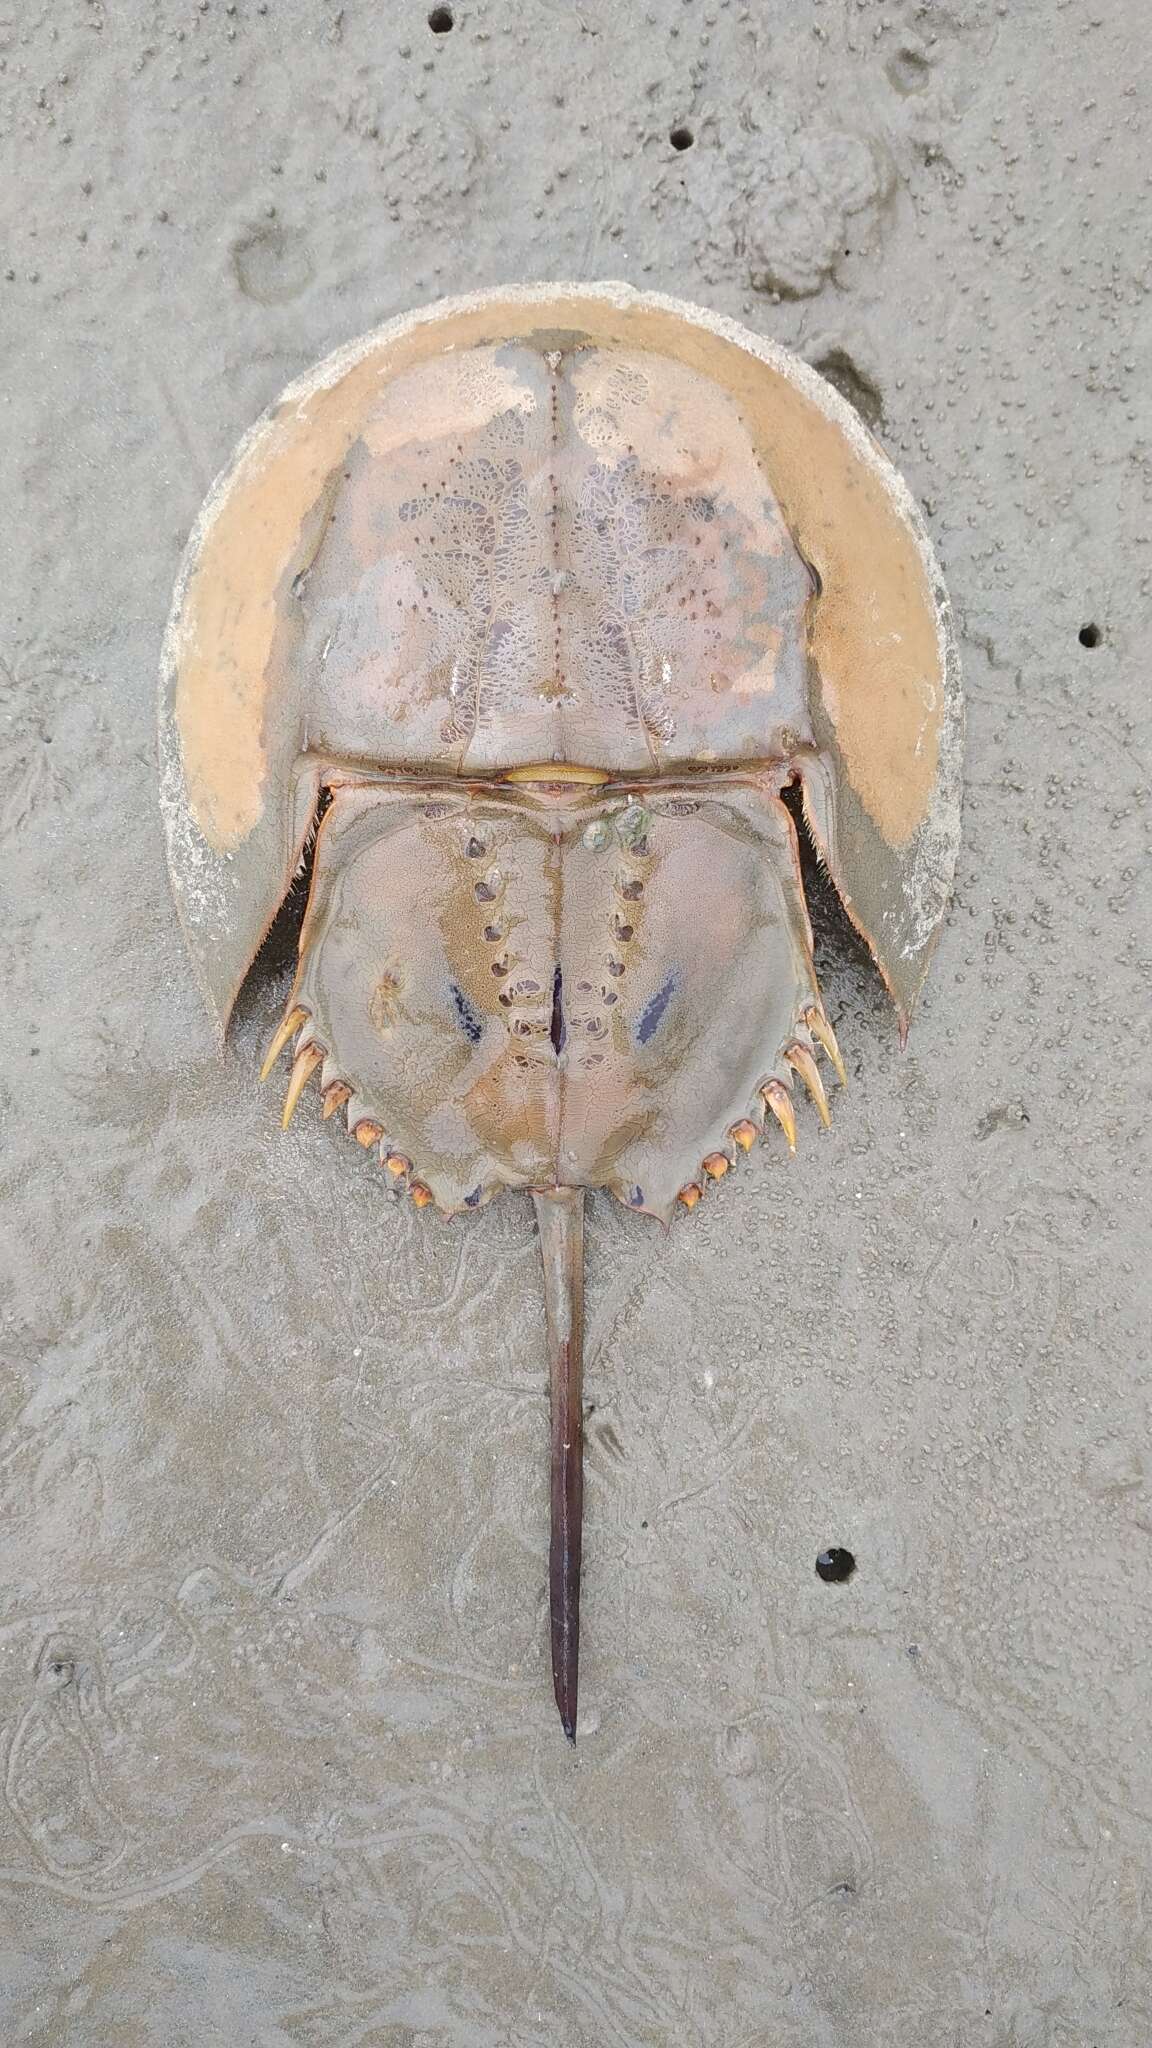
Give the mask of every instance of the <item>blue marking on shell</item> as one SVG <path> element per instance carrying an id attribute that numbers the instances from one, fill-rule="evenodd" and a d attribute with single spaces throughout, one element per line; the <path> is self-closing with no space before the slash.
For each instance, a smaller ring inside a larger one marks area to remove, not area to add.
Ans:
<path id="1" fill-rule="evenodd" d="M 660 1025 L 676 985 L 676 977 L 674 973 L 669 975 L 662 988 L 650 999 L 641 1016 L 637 1028 L 636 1037 L 641 1045 L 646 1044 Z"/>
<path id="2" fill-rule="evenodd" d="M 478 1043 L 482 1035 L 483 1024 L 463 990 L 457 984 L 451 983 L 450 990 L 454 1005 L 461 1025 L 466 1035 L 473 1044 Z"/>

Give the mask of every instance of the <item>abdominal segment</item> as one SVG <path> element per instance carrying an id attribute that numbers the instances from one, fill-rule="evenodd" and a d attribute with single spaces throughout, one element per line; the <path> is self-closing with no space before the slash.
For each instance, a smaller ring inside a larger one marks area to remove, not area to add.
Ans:
<path id="1" fill-rule="evenodd" d="M 320 831 L 293 1004 L 306 1012 L 309 1034 L 324 1054 L 323 1085 L 346 1085 L 350 1125 L 378 1128 L 383 1152 L 403 1159 L 445 1212 L 478 1206 L 502 1187 L 606 1186 L 632 1207 L 663 1217 L 738 1120 L 763 1121 L 759 1092 L 777 1073 L 803 1010 L 817 999 L 792 823 L 772 785 L 749 782 L 589 790 L 370 786 L 337 789 Z"/>

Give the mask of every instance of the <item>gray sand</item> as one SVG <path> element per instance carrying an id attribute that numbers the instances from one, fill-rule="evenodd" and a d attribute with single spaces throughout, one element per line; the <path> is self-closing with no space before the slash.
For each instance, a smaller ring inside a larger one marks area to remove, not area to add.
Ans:
<path id="1" fill-rule="evenodd" d="M 3 1348 L 0 1363 L 2 2041 L 76 2048 L 1145 2048 L 1150 2037 L 1148 1676 L 1152 1486 L 1147 1446 L 1146 1053 L 1150 360 L 1147 129 L 1152 37 L 1141 0 L 733 5 L 711 0 L 459 2 L 451 32 L 431 34 L 424 6 L 350 0 L 12 0 L 0 9 L 4 401 L 0 590 L 5 918 Z M 441 292 L 544 276 L 628 278 L 726 311 L 836 371 L 923 502 L 959 611 L 970 710 L 964 845 L 955 903 L 907 1054 L 867 965 L 832 916 L 820 920 L 820 969 L 852 1074 L 828 1135 L 806 1116 L 798 1162 L 763 1150 L 668 1236 L 600 1200 L 592 1211 L 584 1734 L 574 1755 L 559 1734 L 546 1674 L 543 1318 L 529 1203 L 516 1198 L 451 1229 L 385 1200 L 372 1166 L 309 1106 L 285 1138 L 253 1068 L 285 982 L 252 988 L 222 1062 L 187 968 L 168 897 L 156 803 L 152 712 L 159 644 L 181 546 L 216 469 L 277 390 L 341 341 Z M 850 1584 L 822 1585 L 813 1558 L 830 1541 L 857 1553 Z"/>

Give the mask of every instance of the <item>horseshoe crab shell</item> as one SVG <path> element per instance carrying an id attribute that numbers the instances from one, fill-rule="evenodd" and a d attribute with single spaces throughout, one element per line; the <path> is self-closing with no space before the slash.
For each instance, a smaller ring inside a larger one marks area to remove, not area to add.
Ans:
<path id="1" fill-rule="evenodd" d="M 561 1715 L 574 1732 L 580 1524 L 580 1224 L 584 1187 L 601 1186 L 665 1221 L 732 1166 L 769 1121 L 794 1146 L 796 1076 L 828 1115 L 816 1056 L 844 1069 L 818 990 L 786 786 L 800 788 L 806 821 L 849 916 L 867 941 L 906 1031 L 948 899 L 959 839 L 960 689 L 947 597 L 911 496 L 851 408 L 805 364 L 750 331 L 693 306 L 618 285 L 536 285 L 446 302 L 391 321 L 294 384 L 248 436 L 210 495 L 188 546 L 165 644 L 161 707 L 162 796 L 174 890 L 189 947 L 221 1028 L 323 813 L 295 988 L 268 1062 L 297 1038 L 286 1120 L 310 1077 L 415 1200 L 453 1213 L 515 1186 L 536 1196 L 545 1266 L 553 1392 L 553 1664 Z"/>

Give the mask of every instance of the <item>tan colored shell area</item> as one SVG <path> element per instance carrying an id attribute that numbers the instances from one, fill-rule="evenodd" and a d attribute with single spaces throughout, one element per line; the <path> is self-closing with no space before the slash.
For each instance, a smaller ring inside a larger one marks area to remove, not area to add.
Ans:
<path id="1" fill-rule="evenodd" d="M 811 609 L 809 648 L 819 706 L 831 725 L 852 787 L 886 843 L 898 847 L 923 823 L 936 780 L 945 690 L 934 600 L 922 551 L 880 464 L 866 461 L 846 429 L 788 374 L 702 323 L 648 302 L 627 303 L 576 291 L 540 300 L 497 296 L 387 333 L 335 373 L 298 388 L 252 436 L 204 521 L 173 631 L 176 718 L 191 811 L 208 844 L 221 854 L 240 846 L 264 814 L 269 769 L 265 723 L 288 584 L 333 473 L 361 438 L 386 462 L 391 434 L 402 445 L 404 421 L 385 427 L 378 402 L 383 384 L 439 357 L 454 366 L 444 381 L 442 418 L 422 403 L 419 433 L 469 426 L 461 411 L 460 351 L 484 349 L 484 372 L 475 379 L 475 417 L 489 416 L 494 399 L 511 408 L 525 403 L 522 379 L 500 371 L 491 348 L 512 338 L 540 351 L 590 341 L 588 377 L 611 375 L 611 350 L 669 361 L 709 381 L 710 404 L 739 414 L 757 461 L 725 467 L 724 488 L 754 516 L 757 462 L 801 553 L 819 572 L 823 593 Z M 627 439 L 653 465 L 668 461 L 668 445 L 651 407 L 637 404 L 628 420 Z M 580 392 L 580 367 L 573 374 L 589 445 L 601 429 L 610 443 L 622 413 L 598 406 L 594 388 Z M 697 421 L 695 441 L 707 444 L 707 422 Z"/>
<path id="2" fill-rule="evenodd" d="M 661 774 L 775 759 L 788 750 L 783 733 L 810 740 L 804 622 L 813 587 L 731 402 L 714 382 L 666 358 L 623 348 L 549 350 L 514 342 L 446 353 L 390 377 L 336 477 L 321 542 L 294 575 L 271 665 L 273 699 L 290 723 L 301 686 L 312 754 L 410 774 L 498 775 L 544 762 L 585 764 L 611 774 Z"/>
<path id="3" fill-rule="evenodd" d="M 289 1001 L 325 1054 L 323 1085 L 346 1084 L 350 1126 L 367 1120 L 412 1167 L 445 1212 L 476 1206 L 503 1187 L 608 1186 L 629 1206 L 667 1219 L 681 1189 L 741 1120 L 764 1124 L 763 1087 L 788 1076 L 787 1055 L 817 994 L 792 823 L 769 783 L 651 783 L 643 793 L 644 837 L 615 831 L 625 805 L 598 792 L 438 789 L 375 785 L 338 789 L 320 829 L 297 979 Z"/>

